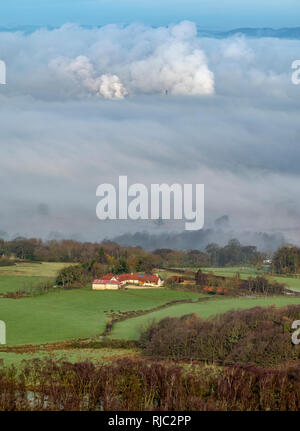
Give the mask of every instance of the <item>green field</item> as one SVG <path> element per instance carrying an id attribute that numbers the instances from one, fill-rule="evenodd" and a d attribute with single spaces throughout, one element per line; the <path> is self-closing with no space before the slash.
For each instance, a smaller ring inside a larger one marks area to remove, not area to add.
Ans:
<path id="1" fill-rule="evenodd" d="M 203 272 L 212 272 L 217 275 L 226 276 L 230 277 L 235 275 L 239 272 L 242 278 L 246 278 L 260 274 L 265 274 L 265 271 L 258 271 L 256 268 L 252 267 L 243 266 L 239 266 L 237 267 L 228 267 L 220 268 L 216 267 L 208 268 L 201 268 Z"/>
<path id="2" fill-rule="evenodd" d="M 44 262 L 40 263 L 19 263 L 15 265 L 11 266 L 0 267 L 0 276 L 4 275 L 23 276 L 55 277 L 58 271 L 64 267 L 72 265 L 71 263 L 49 262 Z"/>
<path id="3" fill-rule="evenodd" d="M 291 290 L 298 292 L 300 292 L 300 279 L 295 278 L 291 277 L 284 277 L 276 276 L 272 276 L 273 279 L 280 283 L 286 284 L 287 287 Z"/>
<path id="4" fill-rule="evenodd" d="M 23 289 L 29 290 L 42 282 L 51 281 L 54 279 L 50 277 L 25 276 L 0 275 L 0 294 L 4 294 L 10 292 L 15 292 L 19 290 L 25 290 Z"/>
<path id="5" fill-rule="evenodd" d="M 275 305 L 279 307 L 295 304 L 300 304 L 300 297 L 277 297 L 255 298 L 249 298 L 245 297 L 241 298 L 214 298 L 203 302 L 182 304 L 176 305 L 145 315 L 126 320 L 115 325 L 111 333 L 110 337 L 114 339 L 122 339 L 135 340 L 139 338 L 141 331 L 154 321 L 158 321 L 163 318 L 168 317 L 179 317 L 187 314 L 196 313 L 204 319 L 212 317 L 230 310 L 247 309 L 258 306 L 266 307 L 267 306 Z"/>
<path id="6" fill-rule="evenodd" d="M 0 267 L 0 294 L 4 294 L 10 292 L 15 292 L 20 289 L 25 290 L 23 289 L 29 290 L 35 286 L 42 282 L 52 281 L 54 282 L 57 272 L 68 264 L 64 263 L 58 263 L 47 262 L 43 263 L 30 264 L 22 263 L 12 266 Z"/>
<path id="7" fill-rule="evenodd" d="M 203 319 L 231 309 L 244 308 L 250 308 L 257 305 L 265 306 L 273 304 L 282 305 L 300 303 L 300 298 L 291 297 L 263 298 L 235 298 L 209 297 L 196 293 L 163 289 L 115 291 L 93 291 L 89 288 L 70 290 L 56 289 L 47 294 L 31 297 L 15 299 L 0 298 L 0 320 L 6 321 L 7 329 L 7 342 L 9 346 L 28 344 L 39 344 L 62 341 L 79 338 L 87 338 L 94 337 L 102 333 L 108 320 L 107 312 L 150 310 L 174 300 L 193 299 L 194 303 L 178 304 L 137 317 L 131 318 L 115 325 L 111 334 L 111 338 L 122 339 L 137 339 L 142 328 L 154 319 L 158 320 L 167 316 L 177 316 L 197 312 Z M 26 287 L 32 287 L 42 281 L 54 280 L 57 271 L 67 265 L 63 263 L 43 263 L 41 264 L 21 264 L 9 267 L 0 267 L 0 293 L 17 290 Z M 237 268 L 206 268 L 205 271 L 212 271 L 217 274 L 226 275 L 233 275 L 239 271 L 242 277 L 256 274 L 255 269 L 243 267 Z M 300 291 L 300 280 L 294 278 L 276 277 L 277 281 L 284 282 L 294 289 Z M 196 302 L 199 297 L 208 299 L 204 302 Z"/>
<path id="8" fill-rule="evenodd" d="M 104 331 L 107 318 L 104 311 L 124 311 L 147 310 L 174 300 L 192 299 L 196 301 L 201 294 L 163 289 L 156 290 L 152 289 L 143 291 L 134 289 L 126 291 L 95 291 L 88 288 L 84 289 L 63 291 L 59 289 L 57 291 L 35 297 L 12 299 L 0 298 L 0 320 L 6 321 L 7 331 L 7 345 L 36 344 L 58 341 L 63 341 L 68 339 L 92 337 Z"/>

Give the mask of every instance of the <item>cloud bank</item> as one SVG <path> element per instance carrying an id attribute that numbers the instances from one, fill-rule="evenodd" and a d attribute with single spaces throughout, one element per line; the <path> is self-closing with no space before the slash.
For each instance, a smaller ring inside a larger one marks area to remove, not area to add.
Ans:
<path id="1" fill-rule="evenodd" d="M 82 239 L 97 240 L 139 230 L 153 233 L 166 231 L 177 232 L 184 228 L 180 223 L 169 222 L 161 226 L 152 222 L 100 222 L 96 217 L 96 188 L 101 182 L 117 183 L 119 175 L 128 175 L 129 183 L 204 183 L 206 190 L 205 228 L 209 228 L 217 217 L 228 213 L 233 231 L 283 232 L 290 241 L 300 242 L 300 205 L 296 197 L 300 194 L 299 165 L 300 156 L 299 141 L 300 86 L 291 84 L 291 63 L 300 56 L 300 41 L 263 38 L 252 39 L 237 35 L 224 39 L 198 36 L 194 23 L 184 22 L 177 25 L 155 28 L 135 24 L 125 27 L 112 25 L 88 30 L 69 23 L 56 30 L 41 29 L 25 35 L 21 32 L 0 32 L 0 56 L 7 64 L 7 86 L 0 86 L 0 134 L 1 144 L 0 175 L 1 187 L 0 230 L 15 234 L 48 236 L 75 236 Z"/>
<path id="2" fill-rule="evenodd" d="M 22 91 L 29 85 L 31 93 L 37 97 L 47 97 L 46 87 L 52 92 L 54 88 L 64 97 L 80 97 L 91 96 L 120 99 L 128 95 L 159 93 L 167 92 L 174 95 L 198 95 L 214 93 L 214 74 L 209 70 L 206 57 L 202 49 L 195 24 L 190 22 L 184 22 L 168 27 L 155 29 L 142 26 L 134 25 L 123 28 L 114 25 L 92 30 L 69 24 L 51 31 L 42 29 L 25 36 L 20 33 L 11 34 L 7 33 L 1 34 L 1 42 L 8 45 L 6 50 L 4 46 L 6 60 L 14 67 L 20 67 L 18 74 L 22 74 L 23 82 L 19 82 L 18 89 Z M 30 74 L 34 77 L 40 76 L 39 81 L 32 81 Z M 43 82 L 45 89 L 40 88 Z"/>

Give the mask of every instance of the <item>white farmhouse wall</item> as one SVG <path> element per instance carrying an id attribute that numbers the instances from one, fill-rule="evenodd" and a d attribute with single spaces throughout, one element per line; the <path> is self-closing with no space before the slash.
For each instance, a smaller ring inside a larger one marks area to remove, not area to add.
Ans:
<path id="1" fill-rule="evenodd" d="M 106 284 L 93 284 L 92 287 L 93 290 L 117 290 L 119 289 L 119 285 L 115 284 L 112 284 L 108 283 Z"/>

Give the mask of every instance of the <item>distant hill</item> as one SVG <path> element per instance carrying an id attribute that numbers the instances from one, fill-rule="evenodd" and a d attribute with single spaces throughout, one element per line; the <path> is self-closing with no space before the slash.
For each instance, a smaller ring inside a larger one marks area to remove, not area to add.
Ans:
<path id="1" fill-rule="evenodd" d="M 0 32 L 21 32 L 25 34 L 29 34 L 43 27 L 31 25 L 21 25 L 19 26 L 0 26 Z"/>
<path id="2" fill-rule="evenodd" d="M 281 28 L 277 29 L 269 28 L 242 28 L 225 31 L 221 32 L 217 31 L 204 31 L 198 28 L 198 32 L 199 36 L 205 37 L 226 38 L 231 37 L 235 35 L 243 35 L 247 37 L 256 38 L 261 38 L 265 37 L 285 39 L 300 39 L 300 27 L 293 28 Z"/>
<path id="3" fill-rule="evenodd" d="M 269 28 L 243 28 L 233 29 L 226 31 L 204 30 L 198 26 L 198 35 L 201 37 L 208 37 L 219 38 L 219 39 L 231 37 L 235 35 L 243 35 L 247 37 L 256 38 L 269 37 L 273 38 L 288 39 L 293 39 L 300 40 L 300 27 L 290 28 L 281 28 L 277 29 Z M 49 26 L 25 25 L 18 26 L 0 26 L 0 32 L 14 32 L 19 31 L 25 34 L 29 34 L 41 28 L 47 28 L 48 30 L 52 30 L 59 27 Z M 91 28 L 100 27 L 102 26 L 95 26 L 83 25 L 82 27 L 87 29 Z"/>

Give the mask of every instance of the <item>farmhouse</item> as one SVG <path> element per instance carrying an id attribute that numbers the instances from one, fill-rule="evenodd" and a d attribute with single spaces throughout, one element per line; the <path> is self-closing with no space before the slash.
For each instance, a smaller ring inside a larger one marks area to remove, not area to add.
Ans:
<path id="1" fill-rule="evenodd" d="M 110 273 L 103 276 L 102 278 L 94 280 L 92 286 L 93 290 L 115 289 L 119 289 L 120 287 L 125 286 L 128 288 L 139 288 L 137 287 L 146 288 L 158 288 L 163 286 L 163 280 L 157 275 L 141 273 L 135 273 L 115 275 Z"/>

